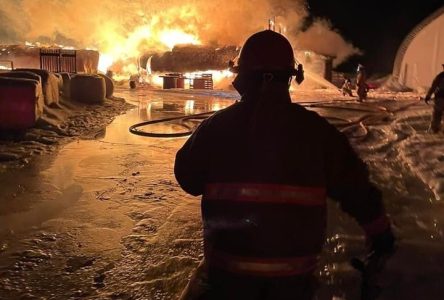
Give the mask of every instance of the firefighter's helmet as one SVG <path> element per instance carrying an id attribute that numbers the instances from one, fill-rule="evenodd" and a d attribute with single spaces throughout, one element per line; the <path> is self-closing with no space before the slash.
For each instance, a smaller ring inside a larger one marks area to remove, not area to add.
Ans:
<path id="1" fill-rule="evenodd" d="M 232 71 L 236 73 L 245 71 L 246 72 L 288 72 L 288 76 L 297 76 L 296 80 L 300 83 L 303 79 L 303 71 L 302 66 L 300 63 L 296 69 L 295 66 L 296 62 L 293 49 L 289 41 L 282 35 L 271 30 L 266 30 L 254 34 L 248 38 L 243 47 L 237 60 L 237 64 L 230 62 L 230 67 Z"/>

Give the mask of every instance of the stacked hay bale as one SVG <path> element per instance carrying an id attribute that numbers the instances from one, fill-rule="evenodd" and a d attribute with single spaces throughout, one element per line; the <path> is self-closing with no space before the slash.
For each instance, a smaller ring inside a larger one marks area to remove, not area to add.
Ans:
<path id="1" fill-rule="evenodd" d="M 62 73 L 57 73 L 61 76 L 62 80 L 62 84 L 61 93 L 64 97 L 69 98 L 70 96 L 70 88 L 71 74 L 66 72 L 60 72 Z"/>
<path id="2" fill-rule="evenodd" d="M 147 65 L 151 56 L 151 62 L 150 66 L 152 71 L 161 72 L 192 72 L 206 70 L 224 70 L 228 68 L 228 62 L 239 54 L 239 49 L 234 46 L 229 46 L 218 48 L 207 46 L 185 45 L 179 45 L 174 47 L 171 51 L 156 54 L 148 53 L 141 57 L 141 65 L 143 66 Z"/>
<path id="3" fill-rule="evenodd" d="M 42 89 L 42 80 L 40 76 L 32 72 L 22 71 L 7 71 L 9 72 L 4 72 L 0 73 L 0 77 L 19 78 L 28 79 L 30 79 L 34 80 L 38 82 L 40 86 L 41 91 Z"/>
<path id="4" fill-rule="evenodd" d="M 42 116 L 44 106 L 53 106 L 57 107 L 60 99 L 60 92 L 64 97 L 69 98 L 75 101 L 88 104 L 103 104 L 106 98 L 111 98 L 114 91 L 114 85 L 112 79 L 105 75 L 77 74 L 64 73 L 56 74 L 44 70 L 34 69 L 17 69 L 0 73 L 0 130 L 23 130 L 34 126 L 36 121 Z"/>
<path id="5" fill-rule="evenodd" d="M 61 94 L 63 87 L 63 79 L 61 75 L 62 74 L 57 73 L 53 73 L 54 75 L 55 76 L 56 76 L 58 84 L 59 95 L 61 95 Z"/>
<path id="6" fill-rule="evenodd" d="M 37 84 L 37 94 L 38 94 L 35 105 L 36 105 L 36 120 L 41 117 L 43 111 L 44 101 L 45 103 L 44 98 L 42 86 L 42 80 L 40 76 L 36 74 L 31 72 L 21 71 L 12 71 L 8 72 L 4 72 L 0 73 L 0 77 L 6 78 L 27 79 L 34 80 Z"/>
<path id="7" fill-rule="evenodd" d="M 98 73 L 100 74 L 97 74 L 105 80 L 106 90 L 106 98 L 111 98 L 113 96 L 114 90 L 114 83 L 112 79 L 106 75 Z"/>
<path id="8" fill-rule="evenodd" d="M 98 75 L 84 74 L 78 74 L 71 77 L 70 92 L 70 98 L 75 101 L 83 103 L 92 104 L 103 104 L 105 100 L 106 96 L 106 83 L 104 78 Z"/>
<path id="9" fill-rule="evenodd" d="M 40 83 L 38 80 L 22 78 L 5 77 L 1 75 L 0 80 L 0 130 L 24 130 L 33 127 L 38 119 L 40 118 L 43 112 L 43 97 Z"/>
<path id="10" fill-rule="evenodd" d="M 59 78 L 52 73 L 46 70 L 34 69 L 29 69 L 23 68 L 21 69 L 16 69 L 12 72 L 20 71 L 19 72 L 25 71 L 34 73 L 40 76 L 42 80 L 42 88 L 46 105 L 51 106 L 57 106 L 59 99 Z"/>

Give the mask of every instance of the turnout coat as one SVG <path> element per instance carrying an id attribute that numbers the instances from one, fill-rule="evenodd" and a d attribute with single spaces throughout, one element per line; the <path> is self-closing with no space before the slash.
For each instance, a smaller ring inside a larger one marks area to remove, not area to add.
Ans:
<path id="1" fill-rule="evenodd" d="M 380 191 L 370 182 L 367 167 L 354 151 L 345 136 L 318 114 L 292 102 L 289 95 L 280 99 L 273 99 L 265 106 L 259 101 L 245 97 L 240 101 L 206 119 L 177 153 L 175 164 L 175 175 L 182 188 L 191 195 L 203 195 L 201 204 L 204 232 L 204 255 L 208 267 L 239 274 L 264 277 L 294 276 L 310 273 L 314 270 L 324 242 L 326 222 L 326 197 L 335 201 L 362 226 L 368 236 L 379 234 L 388 228 L 389 222 L 385 214 Z"/>

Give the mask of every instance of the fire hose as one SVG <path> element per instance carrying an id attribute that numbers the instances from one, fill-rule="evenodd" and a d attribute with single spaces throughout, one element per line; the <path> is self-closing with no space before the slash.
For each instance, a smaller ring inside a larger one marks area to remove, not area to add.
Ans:
<path id="1" fill-rule="evenodd" d="M 341 101 L 329 101 L 325 102 L 306 102 L 301 104 L 305 107 L 312 108 L 334 109 L 338 109 L 350 111 L 368 112 L 355 120 L 352 120 L 338 117 L 328 116 L 324 117 L 337 126 L 340 131 L 346 134 L 352 139 L 365 139 L 368 135 L 368 126 L 379 121 L 385 121 L 391 116 L 398 112 L 405 110 L 419 102 L 420 101 L 414 101 L 391 111 L 385 107 L 377 105 L 361 105 L 358 107 L 349 107 L 337 105 Z M 137 135 L 146 137 L 165 138 L 170 138 L 183 137 L 191 135 L 199 122 L 207 118 L 216 111 L 209 111 L 202 113 L 147 121 L 135 124 L 129 127 L 130 133 Z M 173 122 L 178 121 L 174 124 L 180 126 L 186 131 L 171 133 L 163 133 L 151 132 L 140 130 L 140 128 L 161 123 Z M 360 134 L 352 135 L 355 131 L 360 131 Z M 191 126 L 189 123 L 195 123 Z"/>
<path id="2" fill-rule="evenodd" d="M 191 135 L 194 131 L 192 126 L 189 126 L 186 122 L 203 120 L 207 118 L 216 111 L 211 111 L 207 112 L 184 116 L 174 117 L 155 120 L 147 121 L 135 124 L 129 127 L 130 133 L 141 136 L 150 137 L 164 138 L 183 137 Z M 142 127 L 160 123 L 170 122 L 172 121 L 176 121 L 181 120 L 180 126 L 184 127 L 187 130 L 185 131 L 174 133 L 162 133 L 148 132 L 139 130 L 140 127 Z"/>
<path id="3" fill-rule="evenodd" d="M 368 126 L 379 122 L 387 122 L 388 118 L 399 112 L 406 110 L 412 106 L 418 104 L 421 99 L 418 101 L 412 101 L 406 104 L 391 110 L 383 106 L 375 105 L 367 106 L 367 110 L 361 103 L 359 107 L 347 107 L 342 105 L 338 105 L 335 101 L 323 102 L 303 103 L 302 105 L 309 108 L 334 109 L 365 112 L 366 113 L 355 120 L 348 119 L 332 116 L 325 116 L 325 118 L 338 127 L 340 131 L 348 135 L 349 138 L 356 139 L 365 139 L 369 133 Z M 142 136 L 155 137 L 183 137 L 192 134 L 197 125 L 193 126 L 188 125 L 187 122 L 200 121 L 208 117 L 216 111 L 211 111 L 192 115 L 175 117 L 161 119 L 144 122 L 133 125 L 129 129 L 131 133 Z M 373 252 L 362 258 L 352 258 L 351 265 L 361 273 L 361 300 L 375 300 L 380 294 L 382 290 L 378 283 L 378 278 L 382 272 L 387 261 L 393 253 L 382 255 Z M 171 122 L 173 121 L 180 121 L 179 125 L 186 129 L 186 131 L 175 133 L 157 133 L 142 131 L 138 129 L 141 127 L 166 122 Z M 353 135 L 349 134 L 357 131 L 358 129 L 362 132 L 358 135 Z"/>

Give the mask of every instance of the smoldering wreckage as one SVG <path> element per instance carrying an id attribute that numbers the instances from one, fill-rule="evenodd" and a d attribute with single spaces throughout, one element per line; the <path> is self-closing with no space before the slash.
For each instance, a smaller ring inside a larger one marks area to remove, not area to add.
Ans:
<path id="1" fill-rule="evenodd" d="M 26 44 L 0 46 L 0 166 L 1 198 L 4 204 L 0 211 L 0 299 L 176 299 L 181 295 L 193 274 L 194 279 L 187 289 L 202 288 L 195 282 L 205 281 L 205 272 L 195 272 L 203 256 L 199 200 L 183 192 L 174 177 L 172 167 L 177 151 L 186 140 L 172 137 L 189 136 L 201 122 L 216 111 L 232 106 L 241 98 L 231 86 L 234 76 L 228 69 L 228 62 L 239 55 L 241 47 L 237 45 L 218 46 L 189 44 L 175 45 L 169 50 L 143 50 L 135 59 L 115 61 L 107 74 L 101 67 L 105 55 L 99 51 Z M 315 273 L 318 281 L 316 299 L 439 299 L 442 294 L 442 196 L 441 153 L 444 148 L 441 136 L 428 133 L 430 107 L 419 101 L 425 91 L 404 90 L 406 78 L 369 82 L 369 97 L 362 102 L 340 91 L 343 77 L 333 71 L 334 55 L 300 49 L 295 51 L 296 60 L 305 67 L 305 80 L 300 86 L 293 82 L 291 88 L 292 101 L 322 116 L 347 136 L 354 149 L 369 166 L 372 181 L 383 193 L 387 212 L 398 240 L 396 252 L 386 256 L 366 255 L 363 233 L 353 220 L 330 203 L 325 247 Z M 279 31 L 272 19 L 268 28 Z"/>

